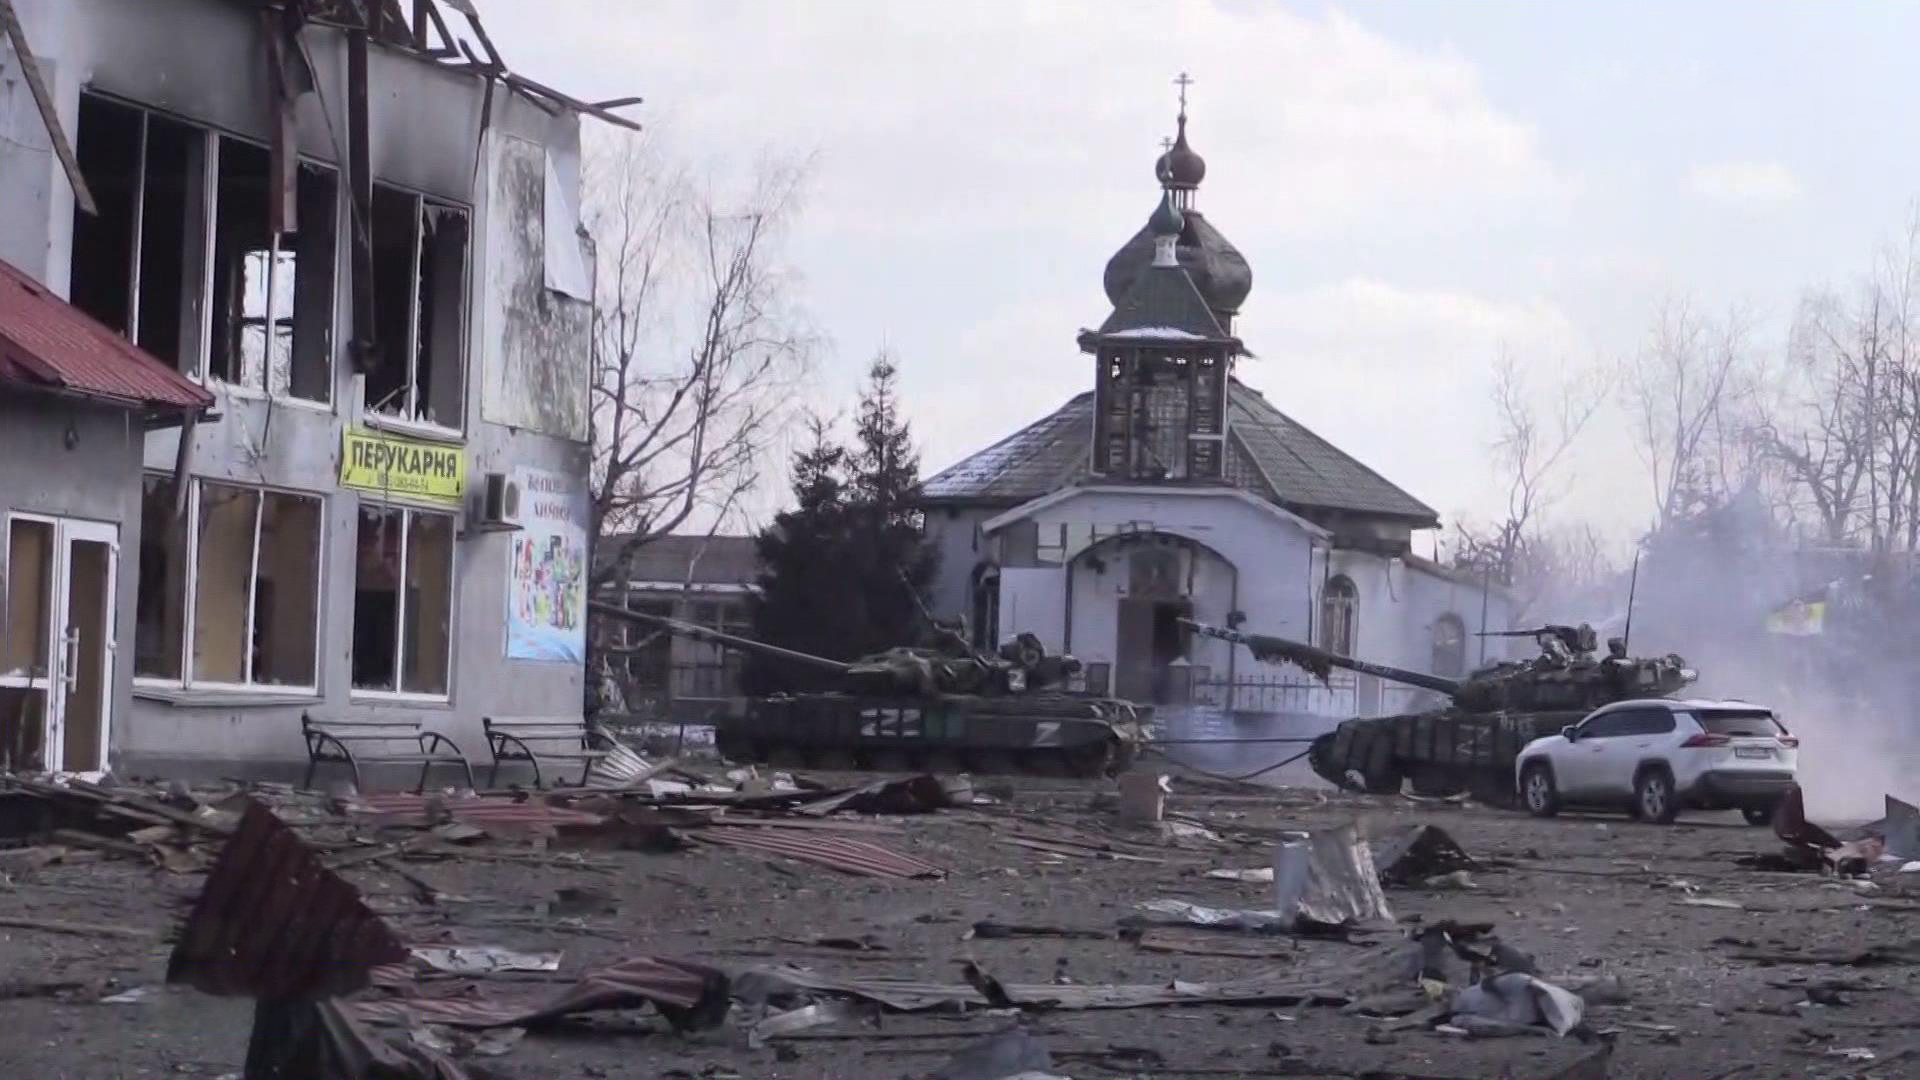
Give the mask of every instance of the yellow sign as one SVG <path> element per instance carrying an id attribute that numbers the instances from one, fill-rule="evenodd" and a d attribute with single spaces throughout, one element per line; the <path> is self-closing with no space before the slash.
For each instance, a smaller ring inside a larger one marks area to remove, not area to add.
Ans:
<path id="1" fill-rule="evenodd" d="M 463 499 L 466 468 L 463 448 L 350 429 L 344 431 L 340 475 L 341 486 L 407 499 L 459 505 Z"/>

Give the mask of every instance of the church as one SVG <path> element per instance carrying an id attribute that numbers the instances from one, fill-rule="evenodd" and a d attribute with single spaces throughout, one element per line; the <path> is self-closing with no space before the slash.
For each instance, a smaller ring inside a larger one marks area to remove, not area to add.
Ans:
<path id="1" fill-rule="evenodd" d="M 1440 525 L 1432 508 L 1301 424 L 1236 377 L 1236 365 L 1251 354 L 1235 326 L 1253 285 L 1250 265 L 1197 205 L 1206 162 L 1188 143 L 1184 87 L 1176 137 L 1154 165 L 1161 192 L 1145 224 L 1107 262 L 1102 285 L 1113 308 L 1097 329 L 1079 331 L 1078 347 L 1091 361 L 1092 387 L 1030 424 L 924 481 L 926 533 L 942 554 L 933 596 L 938 615 L 964 616 L 981 646 L 1027 631 L 1085 663 L 1087 688 L 1142 702 L 1207 705 L 1231 714 L 1347 715 L 1384 713 L 1422 703 L 1417 690 L 1341 672 L 1325 686 L 1296 671 L 1258 663 L 1244 647 L 1182 631 L 1181 618 L 1308 641 L 1340 654 L 1440 675 L 1457 676 L 1493 654 L 1479 630 L 1506 629 L 1507 605 L 1499 590 L 1413 554 L 1413 534 Z"/>

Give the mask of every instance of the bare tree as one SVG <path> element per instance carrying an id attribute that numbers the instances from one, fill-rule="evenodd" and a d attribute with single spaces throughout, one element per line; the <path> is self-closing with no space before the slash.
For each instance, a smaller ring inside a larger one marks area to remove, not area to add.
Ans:
<path id="1" fill-rule="evenodd" d="M 760 480 L 759 465 L 785 417 L 792 387 L 808 366 L 817 339 L 790 301 L 790 278 L 781 260 L 783 235 L 797 212 L 808 169 L 806 164 L 763 163 L 746 193 L 725 199 L 695 184 L 645 137 L 621 136 L 594 148 L 587 161 L 587 221 L 598 242 L 598 283 L 594 330 L 591 502 L 597 547 L 593 583 L 603 585 L 640 546 L 695 521 L 724 521 Z"/>
<path id="2" fill-rule="evenodd" d="M 1849 297 L 1832 290 L 1810 290 L 1800 305 L 1789 340 L 1788 360 L 1795 372 L 1790 391 L 1766 411 L 1757 432 L 1759 445 L 1787 488 L 1789 521 L 1808 508 L 1823 540 L 1832 543 L 1860 541 L 1877 553 L 1899 548 L 1912 551 L 1920 537 L 1920 327 L 1920 216 L 1914 217 L 1900 243 L 1888 245 Z"/>
<path id="3" fill-rule="evenodd" d="M 1493 458 L 1506 488 L 1505 517 L 1488 527 L 1461 522 L 1455 529 L 1453 561 L 1511 589 L 1514 619 L 1520 618 L 1556 576 L 1557 545 L 1544 533 L 1542 519 L 1569 480 L 1562 468 L 1570 452 L 1605 400 L 1605 373 L 1595 368 L 1575 373 L 1560 386 L 1550 413 L 1543 417 L 1516 359 L 1503 345 L 1495 360 L 1491 392 L 1496 424 Z"/>
<path id="4" fill-rule="evenodd" d="M 1655 528 L 1666 525 L 1702 497 L 1719 497 L 1747 482 L 1753 460 L 1745 452 L 1748 426 L 1739 414 L 1753 393 L 1750 317 L 1736 306 L 1720 321 L 1702 317 L 1684 300 L 1669 299 L 1659 306 L 1646 344 L 1623 370 L 1621 393 L 1640 455 L 1649 471 L 1656 510 Z"/>

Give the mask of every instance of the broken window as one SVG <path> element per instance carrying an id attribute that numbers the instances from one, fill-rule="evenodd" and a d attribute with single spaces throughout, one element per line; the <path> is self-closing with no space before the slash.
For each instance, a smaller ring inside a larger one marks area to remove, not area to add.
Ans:
<path id="1" fill-rule="evenodd" d="M 363 506 L 359 514 L 352 652 L 352 685 L 357 689 L 443 697 L 448 694 L 451 635 L 454 517 L 400 508 Z"/>
<path id="2" fill-rule="evenodd" d="M 77 155 L 101 213 L 92 216 L 75 209 L 70 288 L 73 303 L 153 354 L 197 375 L 200 289 L 188 287 L 203 280 L 207 138 L 205 130 L 85 92 L 80 98 Z"/>
<path id="3" fill-rule="evenodd" d="M 49 635 L 54 527 L 51 522 L 14 518 L 8 524 L 4 583 L 4 620 L 0 626 L 0 678 L 43 680 L 49 675 Z"/>
<path id="4" fill-rule="evenodd" d="M 321 403 L 331 400 L 337 174 L 325 167 L 302 162 L 296 180 L 297 229 L 275 234 L 271 224 L 272 177 L 268 150 L 97 95 L 81 95 L 78 156 L 101 211 L 97 216 L 75 210 L 70 289 L 75 305 L 191 375 Z M 203 312 L 208 336 L 202 348 Z M 211 280 L 210 298 L 200 283 Z"/>
<path id="5" fill-rule="evenodd" d="M 141 569 L 136 610 L 136 676 L 178 681 L 184 668 L 190 683 L 308 688 L 316 687 L 322 504 L 317 497 L 207 482 L 197 483 L 187 517 L 192 530 L 173 525 L 171 481 L 165 477 L 149 477 L 143 495 Z"/>
<path id="6" fill-rule="evenodd" d="M 464 389 L 465 304 L 470 217 L 465 209 L 376 183 L 372 209 L 377 362 L 366 378 L 366 406 L 370 411 L 453 430 L 462 425 Z"/>
<path id="7" fill-rule="evenodd" d="M 633 650 L 626 659 L 626 672 L 635 687 L 650 690 L 662 690 L 668 688 L 672 667 L 673 637 L 664 630 L 622 622 L 623 647 Z M 630 609 L 669 619 L 675 615 L 672 601 L 638 600 L 628 604 Z"/>
<path id="8" fill-rule="evenodd" d="M 135 677 L 180 680 L 184 637 L 184 607 L 179 600 L 184 593 L 187 570 L 188 534 L 185 517 L 175 515 L 175 490 L 171 478 L 151 475 L 143 479 L 135 644 Z"/>
<path id="9" fill-rule="evenodd" d="M 211 379 L 322 403 L 330 399 L 331 377 L 330 344 L 333 314 L 335 174 L 330 170 L 302 163 L 296 180 L 297 231 L 274 233 L 270 217 L 273 199 L 271 157 L 265 148 L 224 136 L 219 140 L 211 336 L 207 370 Z"/>
<path id="10" fill-rule="evenodd" d="M 1321 648 L 1340 656 L 1351 656 L 1355 648 L 1358 598 L 1356 585 L 1346 575 L 1336 575 L 1327 582 L 1323 590 L 1321 605 Z"/>

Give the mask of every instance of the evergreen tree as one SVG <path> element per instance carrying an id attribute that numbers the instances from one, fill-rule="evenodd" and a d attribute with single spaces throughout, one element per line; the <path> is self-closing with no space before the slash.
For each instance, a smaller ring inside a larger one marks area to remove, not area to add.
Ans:
<path id="1" fill-rule="evenodd" d="M 926 630 L 919 600 L 934 573 L 937 553 L 923 541 L 922 515 L 918 509 L 919 464 L 909 427 L 900 410 L 897 382 L 898 370 L 884 349 L 873 359 L 859 405 L 856 438 L 850 461 L 855 566 L 865 569 L 852 580 L 860 608 L 860 652 L 872 652 L 921 640 Z"/>
<path id="2" fill-rule="evenodd" d="M 883 352 L 871 365 L 858 409 L 854 445 L 844 446 L 834 440 L 829 422 L 814 418 L 811 444 L 794 456 L 794 509 L 782 512 L 757 541 L 761 568 L 754 618 L 756 638 L 768 643 L 843 660 L 913 642 L 924 635 L 917 593 L 924 590 L 936 567 L 936 553 L 921 537 L 921 516 L 915 505 L 918 489 L 918 456 L 897 398 L 897 369 Z M 747 667 L 748 691 L 818 689 L 831 680 L 790 662 L 758 659 Z"/>
<path id="3" fill-rule="evenodd" d="M 834 439 L 830 421 L 816 415 L 808 418 L 811 443 L 794 454 L 792 483 L 796 507 L 781 512 L 756 538 L 759 593 L 751 607 L 756 639 L 766 643 L 829 655 L 825 648 L 845 636 L 846 607 L 836 594 L 837 581 L 822 569 L 843 558 L 849 545 L 848 489 L 845 477 L 848 451 Z M 743 679 L 748 692 L 758 694 L 776 690 L 818 688 L 822 679 L 796 664 L 754 656 L 746 665 Z"/>

